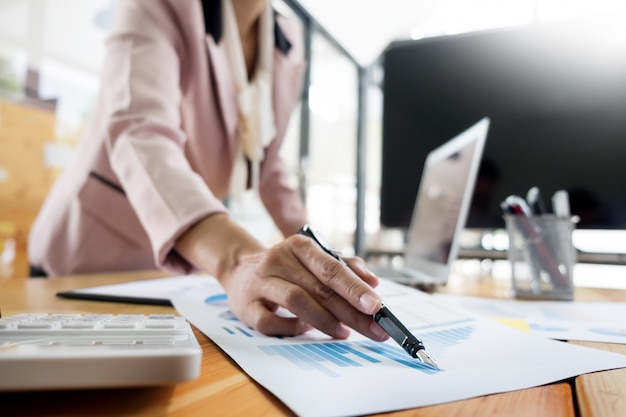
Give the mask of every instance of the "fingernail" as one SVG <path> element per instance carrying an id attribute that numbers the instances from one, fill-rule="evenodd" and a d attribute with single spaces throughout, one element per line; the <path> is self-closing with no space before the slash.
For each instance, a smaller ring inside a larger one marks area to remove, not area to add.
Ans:
<path id="1" fill-rule="evenodd" d="M 302 334 L 307 332 L 313 329 L 313 328 L 310 324 L 303 322 L 302 321 L 299 325 L 299 329 L 297 334 Z"/>
<path id="2" fill-rule="evenodd" d="M 336 330 L 336 337 L 340 339 L 344 339 L 348 338 L 350 334 L 350 330 L 340 323 L 337 327 Z"/>
<path id="3" fill-rule="evenodd" d="M 365 313 L 369 314 L 373 314 L 379 309 L 380 305 L 380 301 L 375 297 L 365 292 L 361 297 L 359 301 L 360 306 L 361 306 Z"/>
<path id="4" fill-rule="evenodd" d="M 369 330 L 375 335 L 377 339 L 381 340 L 385 340 L 390 336 L 379 326 L 376 322 L 372 321 L 369 327 Z"/>

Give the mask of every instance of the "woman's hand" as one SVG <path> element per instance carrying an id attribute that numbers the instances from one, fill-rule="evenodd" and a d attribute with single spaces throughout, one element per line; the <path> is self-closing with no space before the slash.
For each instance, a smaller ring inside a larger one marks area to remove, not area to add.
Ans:
<path id="1" fill-rule="evenodd" d="M 263 334 L 284 336 L 300 334 L 313 327 L 335 338 L 346 338 L 349 334 L 348 326 L 368 337 L 377 340 L 386 340 L 388 336 L 381 327 L 372 320 L 372 315 L 380 309 L 381 303 L 372 288 L 378 284 L 378 279 L 364 268 L 364 262 L 358 258 L 346 258 L 349 268 L 327 254 L 309 237 L 294 235 L 272 248 L 242 257 L 238 266 L 221 278 L 227 292 L 231 308 L 237 317 Z M 279 307 L 285 308 L 295 316 L 286 316 L 278 311 Z"/>
<path id="2" fill-rule="evenodd" d="M 385 340 L 389 337 L 371 317 L 381 306 L 381 302 L 373 289 L 378 283 L 377 278 L 365 268 L 364 262 L 359 257 L 344 258 L 348 266 L 343 264 L 322 250 L 312 238 L 295 234 L 268 250 L 224 214 L 215 214 L 199 222 L 178 240 L 175 247 L 177 251 L 196 266 L 217 277 L 227 293 L 231 309 L 238 318 L 258 331 L 267 335 L 288 336 L 302 334 L 313 327 L 335 338 L 346 338 L 349 334 L 349 327 L 374 340 Z M 280 307 L 287 310 L 292 314 L 284 314 Z"/>

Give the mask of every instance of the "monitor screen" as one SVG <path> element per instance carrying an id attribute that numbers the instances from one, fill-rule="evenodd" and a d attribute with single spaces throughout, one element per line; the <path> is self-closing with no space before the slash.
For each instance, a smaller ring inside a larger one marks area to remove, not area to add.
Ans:
<path id="1" fill-rule="evenodd" d="M 538 186 L 549 205 L 551 195 L 562 188 L 569 192 L 572 213 L 580 216 L 579 228 L 600 229 L 626 229 L 626 33 L 623 16 L 546 24 L 411 41 L 395 41 L 384 51 L 382 172 L 380 217 L 382 228 L 408 228 L 426 154 L 481 117 L 490 117 L 491 125 L 466 226 L 473 228 L 504 228 L 500 204 L 510 193 L 525 196 L 530 187 Z"/>

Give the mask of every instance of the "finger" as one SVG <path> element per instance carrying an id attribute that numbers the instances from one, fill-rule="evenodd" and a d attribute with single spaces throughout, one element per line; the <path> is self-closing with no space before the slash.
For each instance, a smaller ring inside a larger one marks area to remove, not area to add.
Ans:
<path id="1" fill-rule="evenodd" d="M 353 271 L 364 281 L 369 285 L 374 288 L 378 286 L 379 280 L 377 276 L 371 271 L 367 267 L 365 262 L 362 258 L 358 257 L 342 257 L 349 267 Z"/>
<path id="2" fill-rule="evenodd" d="M 328 287 L 320 283 L 316 288 L 317 292 L 313 294 L 313 298 L 324 308 L 328 311 L 341 322 L 352 328 L 363 335 L 372 339 L 382 341 L 388 339 L 388 335 L 378 324 L 374 322 L 371 315 L 367 315 L 356 309 L 351 305 L 345 299 Z"/>
<path id="3" fill-rule="evenodd" d="M 381 327 L 374 323 L 371 314 L 365 314 L 354 307 L 338 293 L 322 282 L 306 268 L 299 268 L 281 271 L 281 275 L 286 278 L 277 278 L 271 281 L 266 281 L 267 286 L 262 291 L 268 301 L 282 306 L 321 331 L 335 338 L 344 338 L 348 336 L 345 328 L 342 323 L 364 335 L 375 340 L 386 340 L 388 336 Z M 351 279 L 369 288 L 365 283 L 345 266 L 345 271 L 350 274 Z M 325 256 L 335 265 L 343 265 L 330 256 Z M 287 276 L 290 281 L 285 281 Z"/>
<path id="4" fill-rule="evenodd" d="M 375 340 L 386 340 L 388 336 L 372 319 L 371 313 L 364 313 L 358 310 L 341 295 L 327 285 L 310 271 L 313 265 L 330 261 L 332 265 L 339 265 L 347 276 L 343 279 L 351 280 L 370 292 L 375 303 L 380 303 L 372 288 L 346 266 L 320 249 L 312 239 L 302 236 L 295 236 L 276 246 L 264 258 L 265 267 L 271 266 L 275 278 L 263 280 L 263 288 L 257 288 L 257 293 L 262 294 L 266 301 L 283 306 L 303 320 L 323 332 L 335 338 L 345 338 L 349 333 L 343 324 L 355 329 L 360 333 Z M 301 259 L 307 257 L 308 252 L 317 260 L 303 263 Z M 288 258 L 294 258 L 295 264 L 284 260 Z M 305 255 L 296 256 L 295 251 Z M 378 306 L 371 311 L 378 311 Z"/>
<path id="5" fill-rule="evenodd" d="M 271 286 L 264 293 L 269 301 L 273 304 L 277 304 L 284 307 L 301 320 L 307 323 L 334 338 L 344 339 L 348 337 L 350 332 L 341 322 L 338 318 L 316 300 L 308 291 L 301 287 L 280 279 L 275 279 Z M 256 326 L 261 328 L 269 324 L 270 317 L 265 316 L 257 318 L 268 320 L 268 323 L 258 321 Z"/>
<path id="6" fill-rule="evenodd" d="M 381 341 L 388 339 L 387 333 L 373 321 L 371 316 L 362 313 L 350 305 L 346 300 L 326 286 L 322 284 L 311 275 L 310 280 L 318 285 L 308 285 L 314 290 L 310 292 L 299 286 L 280 279 L 274 279 L 266 287 L 263 292 L 267 301 L 263 304 L 272 306 L 279 305 L 283 307 L 303 321 L 336 339 L 344 339 L 348 337 L 350 332 L 346 325 L 367 337 Z M 255 318 L 253 327 L 264 334 L 287 335 L 291 329 L 271 314 L 264 314 L 268 311 L 275 311 L 266 307 L 265 311 L 260 310 Z"/>
<path id="7" fill-rule="evenodd" d="M 307 323 L 303 320 L 297 317 L 288 317 L 279 315 L 266 309 L 261 306 L 260 305 L 255 313 L 252 307 L 252 312 L 256 315 L 254 328 L 262 334 L 270 336 L 293 336 L 300 335 L 312 329 L 312 326 Z"/>
<path id="8" fill-rule="evenodd" d="M 278 306 L 284 307 L 299 318 L 303 323 L 307 323 L 334 338 L 345 338 L 349 335 L 349 331 L 338 318 L 318 303 L 311 295 L 315 286 L 322 286 L 318 279 L 314 276 L 295 259 L 289 245 L 279 244 L 264 254 L 254 271 L 247 271 L 253 275 L 258 275 L 257 279 L 246 281 L 242 288 L 242 281 L 233 280 L 234 284 L 227 289 L 231 295 L 228 300 L 232 310 L 238 318 L 262 333 L 266 334 L 287 335 L 299 334 L 301 330 L 291 322 L 285 322 L 274 314 Z"/>
<path id="9" fill-rule="evenodd" d="M 312 239 L 302 236 L 292 236 L 290 246 L 296 258 L 323 284 L 331 289 L 345 299 L 355 308 L 367 315 L 372 315 L 381 308 L 381 301 L 370 285 L 365 282 L 350 269 L 347 264 L 341 263 L 320 249 Z"/>

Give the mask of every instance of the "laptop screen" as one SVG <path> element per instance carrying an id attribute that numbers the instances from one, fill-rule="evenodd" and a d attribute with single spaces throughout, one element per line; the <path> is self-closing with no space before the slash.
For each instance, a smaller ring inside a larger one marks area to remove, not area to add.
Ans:
<path id="1" fill-rule="evenodd" d="M 446 283 L 449 272 L 449 267 L 456 257 L 458 250 L 458 239 L 465 225 L 489 124 L 489 119 L 485 118 L 465 131 L 430 152 L 426 159 L 410 225 L 405 256 L 405 267 L 431 276 L 435 283 Z"/>

